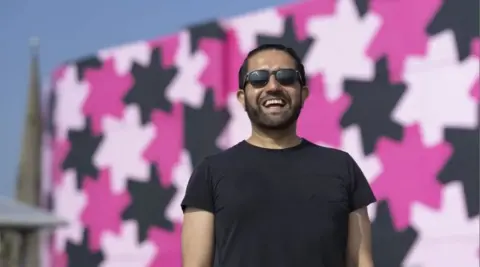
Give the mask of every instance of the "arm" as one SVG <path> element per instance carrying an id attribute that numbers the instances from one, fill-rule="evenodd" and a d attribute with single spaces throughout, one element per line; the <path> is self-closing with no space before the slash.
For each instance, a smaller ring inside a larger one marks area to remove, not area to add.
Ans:
<path id="1" fill-rule="evenodd" d="M 211 267 L 213 263 L 213 254 L 214 232 L 213 228 L 214 222 L 214 216 L 212 213 L 202 210 L 194 208 L 187 208 L 185 211 L 182 232 L 182 251 L 183 267 Z"/>
<path id="2" fill-rule="evenodd" d="M 214 216 L 215 210 L 214 197 L 214 193 L 212 185 L 212 173 L 208 161 L 205 159 L 194 169 L 186 188 L 185 196 L 182 202 L 181 206 L 184 213 L 184 217 L 182 229 L 182 255 L 183 267 L 212 267 L 213 258 L 214 236 Z"/>
<path id="3" fill-rule="evenodd" d="M 374 267 L 372 252 L 371 241 L 371 227 L 370 220 L 368 216 L 367 207 L 369 204 L 374 203 L 376 199 L 366 178 L 362 171 L 354 160 L 349 155 L 347 162 L 349 171 L 350 181 L 349 203 L 350 209 L 348 228 L 348 236 L 346 252 L 346 261 L 348 267 Z"/>
<path id="4" fill-rule="evenodd" d="M 368 208 L 364 207 L 354 211 L 350 213 L 349 218 L 349 231 L 347 247 L 347 267 L 374 267 L 372 256 L 371 245 L 371 233 L 370 220 L 368 216 L 367 209 Z"/>

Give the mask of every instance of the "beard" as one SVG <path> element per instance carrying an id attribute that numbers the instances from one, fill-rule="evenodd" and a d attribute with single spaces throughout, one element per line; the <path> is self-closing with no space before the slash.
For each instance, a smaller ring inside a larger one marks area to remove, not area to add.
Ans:
<path id="1" fill-rule="evenodd" d="M 301 102 L 294 104 L 288 104 L 286 109 L 280 114 L 276 115 L 272 115 L 264 112 L 262 105 L 259 104 L 255 105 L 246 100 L 245 105 L 245 109 L 248 116 L 253 125 L 258 128 L 268 130 L 284 130 L 290 127 L 295 124 L 300 115 L 303 106 Z"/>

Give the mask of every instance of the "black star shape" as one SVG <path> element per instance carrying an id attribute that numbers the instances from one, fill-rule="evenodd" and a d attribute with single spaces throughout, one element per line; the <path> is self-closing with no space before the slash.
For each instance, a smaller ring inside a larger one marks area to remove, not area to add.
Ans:
<path id="1" fill-rule="evenodd" d="M 358 14 L 362 17 L 366 14 L 369 8 L 370 2 L 369 0 L 355 0 L 355 4 L 357 8 Z"/>
<path id="2" fill-rule="evenodd" d="M 83 181 L 88 175 L 93 178 L 97 178 L 98 169 L 92 164 L 93 156 L 103 138 L 103 135 L 94 135 L 91 128 L 91 119 L 87 117 L 84 129 L 78 131 L 74 130 L 70 130 L 68 134 L 68 140 L 70 141 L 71 147 L 62 165 L 62 169 L 65 170 L 72 168 L 76 170 L 77 180 L 77 189 L 82 189 Z"/>
<path id="3" fill-rule="evenodd" d="M 135 83 L 125 96 L 123 100 L 125 104 L 138 104 L 141 112 L 141 120 L 142 124 L 146 124 L 151 118 L 151 112 L 155 109 L 159 109 L 170 113 L 173 105 L 165 98 L 165 90 L 177 72 L 177 68 L 173 66 L 172 67 L 164 68 L 162 64 L 162 54 L 160 48 L 155 48 L 152 52 L 150 66 L 144 67 L 134 62 L 131 72 L 135 79 Z"/>
<path id="4" fill-rule="evenodd" d="M 82 58 L 76 61 L 75 64 L 77 68 L 77 77 L 79 81 L 83 81 L 85 72 L 87 69 L 99 69 L 103 66 L 103 62 L 97 57 L 95 56 L 90 56 L 88 57 Z"/>
<path id="5" fill-rule="evenodd" d="M 454 32 L 457 45 L 459 60 L 462 60 L 468 57 L 470 53 L 470 46 L 473 39 L 477 36 L 479 36 L 479 0 L 444 0 L 442 6 L 427 28 L 427 33 L 433 35 L 442 32 L 446 29 L 450 29 Z"/>
<path id="6" fill-rule="evenodd" d="M 230 119 L 230 115 L 227 109 L 221 108 L 223 109 L 216 108 L 214 102 L 214 94 L 212 90 L 207 90 L 204 100 L 203 105 L 199 110 L 185 105 L 184 119 L 185 127 L 185 145 L 190 154 L 193 166 L 195 166 L 201 161 L 204 156 L 220 152 L 221 151 L 216 144 L 216 140 L 227 123 Z M 201 134 L 199 134 L 199 129 L 201 129 Z"/>
<path id="7" fill-rule="evenodd" d="M 172 186 L 164 187 L 160 184 L 158 171 L 156 167 L 153 163 L 150 168 L 150 179 L 148 182 L 128 181 L 127 188 L 132 200 L 129 206 L 125 210 L 122 215 L 122 219 L 125 220 L 133 219 L 137 221 L 138 225 L 138 239 L 139 243 L 143 242 L 147 237 L 147 232 L 151 226 L 157 226 L 173 232 L 173 224 L 165 216 L 165 209 L 177 190 Z"/>
<path id="8" fill-rule="evenodd" d="M 401 231 L 397 231 L 394 227 L 388 205 L 385 201 L 383 201 L 378 203 L 376 215 L 376 219 L 372 223 L 372 247 L 374 263 L 376 267 L 401 267 L 404 259 L 417 237 L 417 233 L 411 226 Z"/>
<path id="9" fill-rule="evenodd" d="M 190 41 L 191 53 L 197 52 L 201 39 L 206 38 L 224 40 L 226 36 L 226 34 L 224 30 L 219 23 L 215 20 L 216 21 L 211 21 L 204 23 L 194 25 L 188 28 L 190 35 Z"/>
<path id="10" fill-rule="evenodd" d="M 68 257 L 68 267 L 85 267 L 87 266 L 92 267 L 99 266 L 102 261 L 104 260 L 104 256 L 102 251 L 93 252 L 88 246 L 89 242 L 89 234 L 87 229 L 85 229 L 83 235 L 83 240 L 81 244 L 74 244 L 67 240 L 66 250 Z"/>
<path id="11" fill-rule="evenodd" d="M 298 40 L 295 32 L 294 21 L 292 16 L 288 16 L 285 20 L 283 36 L 278 37 L 274 36 L 258 35 L 257 40 L 258 45 L 271 44 L 281 44 L 291 48 L 296 52 L 301 59 L 303 59 L 314 40 L 313 38 L 309 37 L 304 40 Z"/>
<path id="12" fill-rule="evenodd" d="M 55 126 L 54 120 L 54 116 L 56 108 L 57 97 L 56 95 L 55 88 L 51 88 L 48 94 L 47 105 L 47 109 L 45 121 L 45 129 L 48 134 L 53 137 L 55 136 L 56 127 Z"/>
<path id="13" fill-rule="evenodd" d="M 386 136 L 399 141 L 403 136 L 403 130 L 402 126 L 392 121 L 390 117 L 390 114 L 407 87 L 402 83 L 393 84 L 389 81 L 386 58 L 384 57 L 377 62 L 376 67 L 376 75 L 373 81 L 366 81 L 346 80 L 344 83 L 344 89 L 346 93 L 350 95 L 352 99 L 352 103 L 350 107 L 343 115 L 340 122 L 341 126 L 345 128 L 355 123 L 360 126 L 363 143 L 363 150 L 366 155 L 372 153 L 379 137 Z"/>
<path id="14" fill-rule="evenodd" d="M 480 187 L 480 183 L 479 179 L 480 175 L 479 167 L 478 163 L 480 158 L 479 151 L 479 137 L 480 135 L 479 128 L 473 129 L 465 129 L 447 128 L 445 131 L 445 140 L 453 146 L 453 154 L 440 173 L 438 178 L 443 184 L 457 180 L 462 182 L 464 191 L 465 199 L 468 211 L 468 215 L 470 218 L 479 214 L 479 199 L 480 197 L 478 189 Z"/>

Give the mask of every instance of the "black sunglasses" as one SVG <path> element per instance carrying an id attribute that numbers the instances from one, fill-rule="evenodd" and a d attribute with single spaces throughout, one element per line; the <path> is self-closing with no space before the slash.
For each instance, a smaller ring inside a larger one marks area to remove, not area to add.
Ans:
<path id="1" fill-rule="evenodd" d="M 302 84 L 302 79 L 300 74 L 297 70 L 293 69 L 280 69 L 271 71 L 267 70 L 255 70 L 250 72 L 245 76 L 244 83 L 244 88 L 248 82 L 254 87 L 257 88 L 266 86 L 268 83 L 271 75 L 273 75 L 278 83 L 284 86 L 289 86 L 293 84 L 298 81 Z"/>

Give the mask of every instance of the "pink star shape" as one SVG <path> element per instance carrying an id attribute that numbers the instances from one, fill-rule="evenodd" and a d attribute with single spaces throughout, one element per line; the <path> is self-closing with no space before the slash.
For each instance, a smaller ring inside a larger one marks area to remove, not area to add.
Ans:
<path id="1" fill-rule="evenodd" d="M 54 186 L 58 185 L 61 181 L 63 172 L 62 168 L 62 164 L 65 159 L 66 156 L 69 151 L 71 146 L 68 140 L 58 140 L 58 139 L 53 141 L 52 154 L 52 172 L 53 184 Z"/>
<path id="2" fill-rule="evenodd" d="M 226 32 L 226 40 L 222 43 L 216 40 L 203 40 L 200 44 L 200 49 L 205 52 L 209 59 L 208 64 L 200 78 L 201 83 L 214 89 L 215 95 L 215 104 L 218 109 L 226 106 L 229 94 L 238 90 L 238 72 L 245 56 L 241 52 L 238 43 L 236 35 L 233 29 L 228 29 Z"/>
<path id="3" fill-rule="evenodd" d="M 199 48 L 202 51 L 207 55 L 208 59 L 208 64 L 205 70 L 200 78 L 201 83 L 210 88 L 214 91 L 214 96 L 215 104 L 217 108 L 221 108 L 225 107 L 227 103 L 228 95 L 229 90 L 225 90 L 225 77 L 219 74 L 224 73 L 225 59 L 225 55 L 224 51 L 227 47 L 226 43 L 218 40 L 212 39 L 205 39 L 200 41 Z"/>
<path id="4" fill-rule="evenodd" d="M 340 145 L 342 129 L 339 122 L 342 115 L 348 107 L 350 103 L 350 100 L 348 96 L 344 95 L 333 101 L 326 100 L 324 84 L 322 76 L 318 75 L 309 79 L 309 84 L 310 94 L 304 104 L 301 115 L 298 122 L 298 128 L 300 135 L 309 140 L 316 142 L 320 141 L 336 147 Z"/>
<path id="5" fill-rule="evenodd" d="M 479 37 L 477 38 L 476 38 L 472 41 L 471 46 L 471 52 L 474 56 L 479 57 L 480 57 L 480 37 Z"/>
<path id="6" fill-rule="evenodd" d="M 151 228 L 149 231 L 149 240 L 155 244 L 157 248 L 157 253 L 155 258 L 152 263 L 149 267 L 161 267 L 165 266 L 172 267 L 182 267 L 181 254 L 181 224 L 175 224 L 172 232 L 164 230 L 160 228 Z"/>
<path id="7" fill-rule="evenodd" d="M 97 70 L 95 69 L 85 71 L 85 77 L 89 84 L 89 88 L 90 92 L 83 106 L 83 112 L 91 117 L 92 121 L 92 131 L 97 134 L 102 132 L 102 119 L 106 114 L 114 117 L 119 118 L 123 115 L 124 105 L 122 99 L 125 94 L 131 87 L 133 83 L 133 78 L 129 75 L 120 76 L 116 73 L 113 60 L 105 60 L 102 68 Z"/>
<path id="8" fill-rule="evenodd" d="M 293 16 L 294 23 L 296 35 L 299 40 L 303 40 L 307 38 L 308 34 L 306 31 L 306 24 L 311 17 L 314 16 L 332 14 L 335 8 L 335 0 L 326 0 L 322 1 L 315 0 L 311 0 L 301 3 L 296 3 L 289 5 L 280 6 L 277 10 L 283 17 Z"/>
<path id="9" fill-rule="evenodd" d="M 110 177 L 108 169 L 102 169 L 99 174 L 98 180 L 94 180 L 88 177 L 84 182 L 84 191 L 87 196 L 88 203 L 81 216 L 81 220 L 88 228 L 90 232 L 89 247 L 94 251 L 100 249 L 100 239 L 103 232 L 108 230 L 115 233 L 119 233 L 121 224 L 121 213 L 130 202 L 130 198 L 127 192 L 125 192 L 118 194 L 113 194 L 111 190 Z"/>
<path id="10" fill-rule="evenodd" d="M 160 39 L 155 39 L 149 42 L 150 46 L 152 47 L 152 51 L 156 48 L 161 48 L 162 59 L 163 67 L 168 67 L 173 65 L 175 56 L 178 46 L 179 41 L 177 33 L 169 36 L 158 38 Z"/>
<path id="11" fill-rule="evenodd" d="M 67 267 L 68 265 L 68 256 L 65 252 L 61 252 L 54 249 L 53 244 L 50 244 L 51 248 L 50 252 L 51 256 L 50 260 L 51 264 L 51 267 Z"/>
<path id="12" fill-rule="evenodd" d="M 480 102 L 480 85 L 479 78 L 477 78 L 472 87 L 470 94 L 473 98 L 477 100 L 477 102 Z"/>
<path id="13" fill-rule="evenodd" d="M 371 10 L 382 18 L 383 23 L 381 28 L 372 42 L 370 47 L 367 52 L 370 57 L 376 60 L 387 54 L 389 61 L 389 70 L 392 81 L 401 81 L 404 67 L 404 59 L 410 55 L 425 55 L 428 38 L 425 29 L 428 24 L 441 5 L 442 0 L 425 0 L 421 1 L 413 0 L 398 0 L 394 1 L 382 0 L 373 0 L 371 3 Z"/>
<path id="14" fill-rule="evenodd" d="M 152 113 L 152 122 L 155 128 L 155 139 L 150 144 L 144 153 L 144 158 L 151 162 L 157 163 L 160 175 L 160 181 L 162 185 L 167 186 L 171 184 L 172 176 L 172 170 L 177 161 L 179 160 L 181 151 L 183 147 L 183 105 L 179 103 L 173 105 L 173 109 L 171 114 L 159 111 Z"/>
<path id="15" fill-rule="evenodd" d="M 386 199 L 389 203 L 392 214 L 392 218 L 397 229 L 401 230 L 409 225 L 411 205 L 415 202 L 420 202 L 435 209 L 440 208 L 441 196 L 441 185 L 437 180 L 437 175 L 452 153 L 452 149 L 447 143 L 443 143 L 430 147 L 426 147 L 422 142 L 420 128 L 417 124 L 404 129 L 404 137 L 402 142 L 393 141 L 387 138 L 381 138 L 377 144 L 377 154 L 384 168 L 384 170 L 372 184 L 372 188 L 378 199 Z"/>
<path id="16" fill-rule="evenodd" d="M 480 77 L 477 77 L 474 82 L 474 83 L 470 92 L 470 95 L 479 102 L 480 102 Z M 480 59 L 480 38 L 477 38 L 473 40 L 471 46 L 471 51 L 472 55 L 473 55 Z"/>

